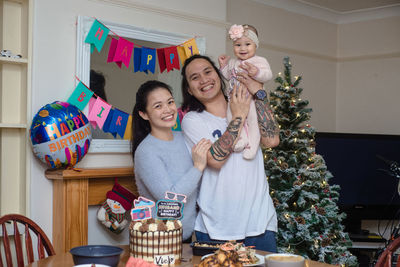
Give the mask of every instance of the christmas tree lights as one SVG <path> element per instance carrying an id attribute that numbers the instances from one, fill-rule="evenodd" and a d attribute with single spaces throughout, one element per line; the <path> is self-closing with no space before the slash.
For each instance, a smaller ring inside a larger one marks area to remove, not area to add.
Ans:
<path id="1" fill-rule="evenodd" d="M 280 73 L 275 80 L 279 85 L 270 95 L 270 102 L 280 128 L 280 143 L 277 148 L 263 150 L 266 174 L 269 182 L 271 195 L 277 212 L 278 220 L 278 229 L 277 240 L 279 252 L 294 253 L 310 259 L 328 263 L 346 266 L 357 266 L 357 259 L 347 250 L 352 244 L 341 222 L 345 218 L 345 214 L 340 212 L 337 205 L 339 194 L 339 185 L 329 185 L 328 180 L 333 176 L 328 170 L 323 157 L 315 153 L 315 129 L 307 122 L 310 118 L 311 108 L 307 108 L 309 102 L 300 98 L 303 89 L 298 86 L 303 77 L 299 76 L 291 77 L 291 64 L 288 57 L 284 57 L 284 74 Z"/>

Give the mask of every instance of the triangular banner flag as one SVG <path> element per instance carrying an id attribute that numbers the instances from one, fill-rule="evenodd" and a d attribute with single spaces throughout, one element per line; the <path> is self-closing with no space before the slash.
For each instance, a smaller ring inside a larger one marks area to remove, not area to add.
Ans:
<path id="1" fill-rule="evenodd" d="M 164 48 L 165 57 L 167 70 L 168 72 L 174 69 L 174 68 L 179 70 L 180 69 L 178 52 L 177 51 L 177 47 L 175 46 L 170 47 Z"/>
<path id="2" fill-rule="evenodd" d="M 142 48 L 139 48 L 135 47 L 134 50 L 134 72 L 140 71 L 141 60 Z"/>
<path id="3" fill-rule="evenodd" d="M 183 44 L 183 46 L 185 50 L 186 56 L 188 58 L 196 54 L 199 54 L 199 51 L 196 43 L 194 38 L 190 40 L 189 40 Z"/>
<path id="4" fill-rule="evenodd" d="M 122 62 L 128 69 L 129 67 L 129 66 L 133 50 L 133 48 L 134 44 L 131 42 L 123 38 L 119 38 L 115 53 L 113 60 L 115 62 Z"/>
<path id="5" fill-rule="evenodd" d="M 77 86 L 74 91 L 70 97 L 67 102 L 79 108 L 77 109 L 83 110 L 86 106 L 90 100 L 93 94 L 93 92 L 86 87 L 82 82 L 79 82 Z"/>
<path id="6" fill-rule="evenodd" d="M 158 48 L 157 51 L 157 55 L 159 64 L 160 72 L 161 74 L 166 68 L 166 64 L 165 59 L 164 48 Z"/>
<path id="7" fill-rule="evenodd" d="M 114 38 L 112 38 L 109 50 L 107 61 L 107 63 L 113 62 L 118 42 L 118 40 Z M 122 65 L 122 62 L 116 62 L 117 66 L 118 65 L 120 69 Z"/>
<path id="8" fill-rule="evenodd" d="M 141 58 L 140 71 L 144 71 L 149 70 L 153 73 L 155 72 L 156 50 L 155 49 L 142 47 L 142 53 Z"/>
<path id="9" fill-rule="evenodd" d="M 105 121 L 103 125 L 103 129 L 102 127 L 103 132 L 108 132 L 113 133 L 110 131 L 110 127 L 114 111 L 112 108 L 111 108 Z M 114 138 L 116 137 L 114 134 Z"/>
<path id="10" fill-rule="evenodd" d="M 175 124 L 172 128 L 173 131 L 181 131 L 181 127 L 180 123 L 179 114 L 178 114 L 176 119 L 176 123 Z"/>
<path id="11" fill-rule="evenodd" d="M 117 133 L 123 138 L 125 133 L 129 117 L 129 114 L 128 114 L 117 109 L 114 109 L 114 110 L 110 125 L 110 132 L 113 133 Z"/>
<path id="12" fill-rule="evenodd" d="M 184 65 L 185 60 L 187 59 L 184 47 L 180 46 L 178 46 L 177 49 L 181 65 Z"/>
<path id="13" fill-rule="evenodd" d="M 97 48 L 98 52 L 100 52 L 106 40 L 107 36 L 109 32 L 109 29 L 101 23 L 96 19 L 95 19 L 87 36 L 86 37 L 85 42 L 91 44 L 91 52 L 93 53 L 95 47 Z"/>
<path id="14" fill-rule="evenodd" d="M 89 111 L 88 118 L 94 128 L 97 126 L 101 129 L 103 128 L 103 125 L 107 118 L 107 116 L 111 108 L 111 105 L 104 101 L 99 97 L 98 97 L 93 105 L 92 109 Z"/>
<path id="15" fill-rule="evenodd" d="M 123 138 L 127 140 L 130 140 L 132 137 L 132 115 L 129 115 L 128 121 L 126 126 L 126 130 L 125 131 L 124 136 Z"/>

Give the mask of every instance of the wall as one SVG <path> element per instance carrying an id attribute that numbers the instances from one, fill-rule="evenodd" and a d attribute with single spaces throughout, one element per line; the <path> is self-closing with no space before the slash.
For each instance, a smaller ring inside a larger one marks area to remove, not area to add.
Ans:
<path id="1" fill-rule="evenodd" d="M 58 100 L 66 101 L 73 91 L 75 84 L 76 30 L 77 15 L 91 16 L 102 20 L 171 32 L 202 36 L 206 37 L 207 54 L 215 56 L 225 49 L 225 26 L 226 2 L 209 0 L 199 1 L 186 1 L 172 0 L 167 2 L 159 0 L 134 1 L 130 0 L 116 0 L 112 1 L 100 0 L 73 0 L 69 1 L 53 0 L 34 0 L 33 55 L 32 96 L 32 114 L 36 114 L 39 108 L 48 103 Z M 45 166 L 34 158 L 30 167 L 31 179 L 30 217 L 39 224 L 50 237 L 52 236 L 52 183 L 44 177 Z M 94 155 L 91 159 L 88 154 L 83 160 L 83 164 L 98 166 L 112 166 L 127 165 L 129 161 L 129 155 L 125 155 L 125 160 L 115 160 L 113 155 Z M 90 229 L 94 228 L 97 232 L 89 234 L 89 243 L 120 242 L 118 237 L 104 236 L 96 239 L 104 228 L 97 223 L 92 210 L 89 216 Z"/>
<path id="2" fill-rule="evenodd" d="M 400 134 L 400 128 L 398 124 L 400 113 L 398 106 L 398 101 L 400 97 L 400 77 L 399 73 L 400 67 L 400 14 L 396 17 L 385 18 L 344 24 L 338 26 L 338 79 L 336 116 L 337 114 L 337 132 L 392 134 Z"/>

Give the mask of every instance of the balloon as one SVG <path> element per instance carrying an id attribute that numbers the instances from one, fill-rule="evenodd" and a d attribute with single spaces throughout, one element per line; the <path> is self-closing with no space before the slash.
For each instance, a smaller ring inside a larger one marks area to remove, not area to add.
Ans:
<path id="1" fill-rule="evenodd" d="M 56 101 L 41 108 L 35 116 L 34 116 L 30 130 L 30 137 L 34 153 L 41 161 L 45 163 L 51 168 L 71 167 L 81 160 L 88 151 L 92 138 L 90 125 L 84 113 L 75 106 L 65 102 Z"/>

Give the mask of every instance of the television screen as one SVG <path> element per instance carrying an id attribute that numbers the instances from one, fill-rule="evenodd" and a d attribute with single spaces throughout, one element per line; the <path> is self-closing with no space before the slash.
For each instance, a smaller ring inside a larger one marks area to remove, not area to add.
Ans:
<path id="1" fill-rule="evenodd" d="M 400 136 L 392 135 L 357 134 L 335 133 L 316 133 L 316 153 L 322 155 L 326 163 L 327 169 L 331 172 L 334 177 L 328 182 L 331 184 L 337 184 L 341 187 L 339 200 L 338 204 L 342 211 L 346 212 L 348 217 L 347 221 L 359 221 L 365 219 L 395 219 L 400 208 L 400 198 L 398 192 L 398 187 L 399 179 L 390 175 L 390 164 L 400 164 Z"/>

